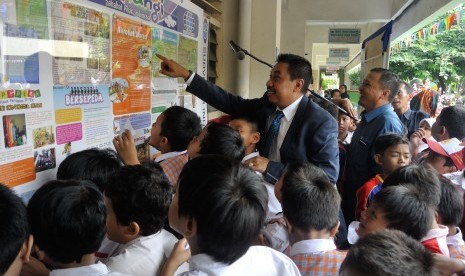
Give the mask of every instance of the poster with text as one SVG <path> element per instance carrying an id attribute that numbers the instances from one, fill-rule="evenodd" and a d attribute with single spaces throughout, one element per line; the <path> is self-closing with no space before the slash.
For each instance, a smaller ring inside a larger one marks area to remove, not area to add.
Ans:
<path id="1" fill-rule="evenodd" d="M 47 6 L 47 2 L 44 0 L 23 0 L 19 1 L 16 1 L 16 14 L 17 26 L 22 30 L 30 30 L 35 33 L 36 37 L 39 39 L 48 39 L 48 29 Z"/>
<path id="2" fill-rule="evenodd" d="M 52 157 L 42 169 L 36 170 L 34 155 L 34 150 L 48 151 L 54 147 L 55 140 L 51 124 L 53 120 L 53 116 L 50 107 L 52 101 L 49 91 L 45 91 L 40 89 L 23 88 L 19 85 L 16 89 L 12 88 L 0 88 L 0 114 L 2 122 L 0 125 L 0 131 L 2 134 L 2 139 L 0 139 L 0 183 L 4 183 L 10 187 L 14 187 L 35 180 L 38 173 L 56 168 L 56 163 Z M 44 132 L 37 129 L 44 128 Z"/>
<path id="3" fill-rule="evenodd" d="M 184 67 L 194 71 L 196 71 L 197 67 L 198 45 L 198 41 L 182 36 L 180 36 L 179 39 L 178 62 L 184 66 Z"/>
<path id="4" fill-rule="evenodd" d="M 54 84 L 60 84 L 65 85 L 72 84 L 87 83 L 98 84 L 110 82 L 110 16 L 101 12 L 74 4 L 63 2 L 52 2 L 51 5 L 52 22 L 51 27 L 54 40 L 54 47 L 53 70 Z"/>
<path id="5" fill-rule="evenodd" d="M 114 115 L 121 115 L 138 112 L 149 111 L 150 109 L 151 83 L 151 29 L 149 26 L 127 19 L 118 16 L 114 16 L 112 30 L 112 79 L 110 85 L 110 99 L 113 104 L 113 111 Z"/>
<path id="6" fill-rule="evenodd" d="M 159 73 L 160 69 L 161 60 L 156 56 L 157 53 L 167 58 L 172 60 L 177 61 L 178 57 L 178 53 L 177 49 L 178 45 L 178 35 L 175 33 L 157 27 L 152 29 L 152 64 L 153 76 L 156 77 L 161 76 L 166 77 Z"/>
<path id="7" fill-rule="evenodd" d="M 74 86 L 55 86 L 54 91 L 55 117 L 56 129 L 57 158 L 60 162 L 74 152 L 93 147 L 104 148 L 110 147 L 113 138 L 112 127 L 112 117 L 107 115 L 111 113 L 111 106 L 109 98 L 109 85 L 76 85 Z"/>

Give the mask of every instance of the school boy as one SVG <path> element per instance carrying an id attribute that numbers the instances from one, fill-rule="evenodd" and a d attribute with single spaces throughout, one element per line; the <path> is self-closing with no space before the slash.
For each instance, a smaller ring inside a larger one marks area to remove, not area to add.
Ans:
<path id="1" fill-rule="evenodd" d="M 321 169 L 309 163 L 290 165 L 283 179 L 283 184 L 281 189 L 281 193 L 283 212 L 289 235 L 289 241 L 291 245 L 290 254 L 291 259 L 296 263 L 302 275 L 337 275 L 340 266 L 344 258 L 346 253 L 341 251 L 336 251 L 336 246 L 333 239 L 339 227 L 339 211 L 341 199 L 335 187 L 329 181 L 326 177 L 320 178 L 317 176 L 325 173 Z"/>
<path id="2" fill-rule="evenodd" d="M 434 211 L 437 211 L 441 198 L 441 183 L 438 177 L 440 177 L 433 168 L 427 164 L 420 166 L 412 165 L 403 167 L 392 173 L 386 180 L 383 185 L 383 189 L 387 187 L 401 185 L 405 183 L 413 185 L 417 191 L 421 194 L 421 198 L 427 202 L 431 206 Z M 433 252 L 448 256 L 449 254 L 446 243 L 446 237 L 449 231 L 447 227 L 439 224 L 434 218 L 426 235 L 420 240 L 422 244 Z"/>
<path id="3" fill-rule="evenodd" d="M 111 270 L 131 275 L 158 275 L 163 264 L 169 255 L 177 239 L 170 233 L 163 229 L 164 222 L 167 216 L 173 193 L 173 189 L 158 163 L 144 165 L 127 166 L 122 168 L 109 178 L 105 192 L 105 202 L 107 209 L 107 219 L 106 223 L 107 235 L 110 240 L 122 244 L 109 258 L 103 261 Z"/>
<path id="4" fill-rule="evenodd" d="M 344 261 L 341 266 L 339 275 L 344 276 L 387 276 L 410 275 L 423 275 L 428 276 L 439 275 L 434 268 L 434 262 L 433 255 L 418 242 L 400 231 L 394 230 L 385 230 L 375 233 L 369 234 L 362 238 L 354 245 L 350 248 Z"/>
<path id="5" fill-rule="evenodd" d="M 258 131 L 258 126 L 257 121 L 250 117 L 237 117 L 232 119 L 229 123 L 230 127 L 238 132 L 242 139 L 245 149 L 245 155 L 242 161 L 243 163 L 250 159 L 254 157 L 259 156 L 259 152 L 256 150 L 256 146 L 259 141 L 261 137 Z M 275 215 L 278 213 L 282 212 L 281 204 L 276 198 L 274 191 L 274 185 L 264 181 L 265 186 L 267 190 L 269 199 L 268 204 L 268 213 L 267 218 Z M 256 171 L 257 174 L 263 177 L 262 173 Z"/>
<path id="6" fill-rule="evenodd" d="M 9 276 L 14 276 L 19 275 L 23 264 L 28 262 L 33 243 L 33 238 L 29 231 L 29 224 L 27 218 L 27 213 L 25 205 L 22 201 L 11 189 L 4 185 L 0 184 L 0 260 L 0 275 Z"/>
<path id="7" fill-rule="evenodd" d="M 201 155 L 212 154 L 218 154 L 236 160 L 242 160 L 245 154 L 245 150 L 242 139 L 238 132 L 231 128 L 230 126 L 213 122 L 204 127 L 200 134 L 200 135 L 194 137 L 187 147 L 187 153 L 190 159 L 195 158 Z"/>
<path id="8" fill-rule="evenodd" d="M 205 155 L 197 157 L 188 162 L 181 173 L 177 191 L 173 199 L 169 212 L 169 219 L 171 227 L 183 235 L 186 239 L 181 240 L 177 245 L 164 268 L 163 275 L 173 275 L 178 266 L 189 259 L 189 271 L 181 275 L 300 275 L 296 266 L 288 257 L 270 248 L 261 246 L 252 246 L 255 242 L 265 219 L 267 202 L 267 193 L 258 176 L 253 172 L 236 161 L 220 156 Z"/>
<path id="9" fill-rule="evenodd" d="M 368 181 L 357 190 L 357 202 L 355 214 L 355 218 L 359 221 L 361 212 L 367 209 L 374 197 L 380 190 L 385 179 L 394 171 L 399 168 L 410 164 L 411 158 L 408 139 L 396 133 L 387 133 L 376 138 L 374 146 L 375 156 L 374 154 L 374 159 L 377 164 L 381 166 L 382 170 L 382 174 L 378 174 Z"/>
<path id="10" fill-rule="evenodd" d="M 359 227 L 357 232 L 359 236 L 363 236 L 367 234 L 387 228 L 400 230 L 422 243 L 428 249 L 432 252 L 449 256 L 449 251 L 447 247 L 446 238 L 448 231 L 446 227 L 437 224 L 434 214 L 435 209 L 427 200 L 423 199 L 422 194 L 413 184 L 407 183 L 399 183 L 398 186 L 392 186 L 384 188 L 376 195 L 372 204 L 369 208 L 362 213 Z"/>
<path id="11" fill-rule="evenodd" d="M 440 177 L 441 185 L 441 200 L 438 209 L 438 223 L 447 227 L 449 231 L 446 238 L 446 242 L 449 250 L 450 256 L 452 258 L 465 260 L 465 245 L 461 231 L 458 226 L 461 222 L 464 208 L 463 191 L 459 189 L 447 179 L 443 177 Z"/>
<path id="12" fill-rule="evenodd" d="M 122 167 L 122 163 L 114 150 L 108 149 L 104 149 L 92 148 L 73 153 L 65 159 L 59 166 L 57 172 L 57 180 L 64 180 L 72 179 L 83 180 L 88 180 L 95 184 L 102 193 L 104 190 L 104 184 L 109 176 L 121 167 Z"/>
<path id="13" fill-rule="evenodd" d="M 460 145 L 460 140 L 453 138 L 437 142 L 430 139 L 424 140 L 428 145 L 430 150 L 426 159 L 426 163 L 430 164 L 439 174 L 445 174 L 463 170 L 465 168 L 462 157 L 463 157 L 463 151 L 464 147 Z"/>
<path id="14" fill-rule="evenodd" d="M 179 106 L 172 106 L 165 110 L 157 117 L 156 122 L 152 125 L 149 145 L 160 151 L 161 155 L 156 158 L 154 161 L 160 163 L 171 184 L 176 185 L 179 174 L 184 164 L 188 161 L 188 157 L 186 153 L 187 146 L 192 139 L 200 133 L 201 129 L 201 125 L 200 118 L 194 112 Z M 136 165 L 140 163 L 138 159 L 136 150 L 131 132 L 127 130 L 121 135 L 115 137 L 113 143 L 120 157 L 126 165 Z"/>
<path id="15" fill-rule="evenodd" d="M 95 263 L 94 253 L 99 247 L 105 233 L 105 223 L 106 213 L 104 201 L 102 195 L 93 184 L 87 181 L 75 180 L 61 181 L 50 181 L 37 190 L 30 200 L 27 209 L 32 234 L 35 238 L 34 245 L 38 259 L 44 262 L 52 269 L 50 276 L 71 275 L 122 275 L 118 273 L 112 273 L 102 262 Z"/>

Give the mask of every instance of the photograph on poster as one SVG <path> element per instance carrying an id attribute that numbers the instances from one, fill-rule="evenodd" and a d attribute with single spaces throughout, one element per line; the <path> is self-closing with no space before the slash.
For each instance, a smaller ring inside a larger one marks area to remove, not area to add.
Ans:
<path id="1" fill-rule="evenodd" d="M 150 159 L 150 147 L 148 143 L 141 143 L 143 144 L 136 145 L 137 155 L 138 159 L 140 162 L 149 161 Z"/>
<path id="2" fill-rule="evenodd" d="M 127 97 L 128 83 L 126 79 L 122 78 L 114 78 L 116 79 L 112 79 L 110 87 L 110 101 L 114 103 L 121 103 L 125 101 Z"/>
<path id="3" fill-rule="evenodd" d="M 4 140 L 6 148 L 10 148 L 26 144 L 27 140 L 26 131 L 25 114 L 16 114 L 14 115 L 6 115 L 2 117 L 3 124 Z"/>
<path id="4" fill-rule="evenodd" d="M 55 168 L 56 167 L 56 163 L 55 148 L 51 148 L 49 149 L 44 149 L 36 151 L 34 151 L 34 156 L 35 172 L 39 172 Z"/>
<path id="5" fill-rule="evenodd" d="M 34 149 L 42 147 L 47 145 L 51 145 L 55 143 L 55 137 L 53 129 L 53 126 L 49 125 L 51 126 L 46 126 L 34 129 L 33 128 L 32 135 L 34 143 Z"/>
<path id="6" fill-rule="evenodd" d="M 66 157 L 70 156 L 72 153 L 72 144 L 73 143 L 69 142 L 65 144 L 64 145 L 64 149 L 63 147 L 62 155 L 64 155 Z"/>

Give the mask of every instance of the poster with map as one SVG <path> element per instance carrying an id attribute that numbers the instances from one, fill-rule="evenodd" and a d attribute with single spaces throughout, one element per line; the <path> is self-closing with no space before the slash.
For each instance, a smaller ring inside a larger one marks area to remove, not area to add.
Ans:
<path id="1" fill-rule="evenodd" d="M 165 76 L 159 73 L 160 69 L 160 64 L 161 60 L 156 56 L 157 53 L 162 55 L 170 59 L 177 61 L 178 57 L 178 48 L 177 50 L 178 42 L 178 34 L 159 28 L 152 28 L 152 67 L 153 77 Z"/>
<path id="2" fill-rule="evenodd" d="M 179 39 L 178 62 L 178 63 L 191 70 L 195 71 L 197 67 L 198 45 L 198 41 L 182 36 L 180 36 Z"/>

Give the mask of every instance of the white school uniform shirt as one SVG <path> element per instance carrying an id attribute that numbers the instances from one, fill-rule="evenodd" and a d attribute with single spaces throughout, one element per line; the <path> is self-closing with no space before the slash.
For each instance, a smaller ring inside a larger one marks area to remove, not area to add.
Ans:
<path id="1" fill-rule="evenodd" d="M 105 262 L 111 271 L 115 271 L 131 275 L 143 276 L 146 275 L 154 276 L 159 274 L 164 263 L 171 253 L 173 247 L 178 240 L 170 233 L 163 229 L 162 230 L 152 235 L 138 238 L 119 247 Z"/>
<path id="2" fill-rule="evenodd" d="M 465 178 L 464 173 L 465 175 L 465 170 L 461 170 L 463 171 L 459 171 L 452 173 L 443 174 L 443 176 L 450 180 L 452 183 L 458 186 L 463 190 L 465 191 Z"/>
<path id="3" fill-rule="evenodd" d="M 304 240 L 297 242 L 293 244 L 290 250 L 290 256 L 293 256 L 299 254 L 309 254 L 329 251 L 337 249 L 335 244 L 333 240 L 331 239 L 314 239 L 310 240 Z"/>
<path id="4" fill-rule="evenodd" d="M 95 251 L 96 263 L 100 261 L 100 262 L 105 263 L 105 260 L 111 256 L 113 256 L 115 251 L 117 251 L 120 246 L 122 246 L 122 245 L 107 238 L 109 237 L 105 236 L 104 240 L 102 242 L 100 247 L 96 253 Z"/>
<path id="5" fill-rule="evenodd" d="M 291 259 L 285 255 L 270 248 L 263 246 L 251 246 L 245 254 L 233 263 L 229 265 L 224 263 L 214 261 L 211 257 L 206 254 L 199 254 L 192 256 L 189 262 L 189 271 L 179 274 L 183 276 L 190 275 L 210 275 L 235 276 L 239 275 L 243 276 L 247 275 L 260 276 L 280 276 L 287 275 L 285 276 L 301 275 L 297 267 Z"/>
<path id="6" fill-rule="evenodd" d="M 462 233 L 459 227 L 456 227 L 457 233 L 451 236 L 447 236 L 446 239 L 447 246 L 448 245 L 464 246 L 465 244 L 465 243 L 463 239 Z"/>
<path id="7" fill-rule="evenodd" d="M 255 171 L 262 179 L 268 194 L 268 209 L 267 218 L 271 217 L 277 214 L 278 213 L 282 212 L 282 208 L 280 203 L 276 197 L 274 191 L 274 185 L 271 184 L 267 182 L 263 179 L 263 177 L 262 173 Z M 259 156 L 259 152 L 257 151 L 247 155 L 242 159 L 242 163 L 246 162 L 248 160 L 257 156 Z"/>
<path id="8" fill-rule="evenodd" d="M 271 147 L 270 152 L 268 159 L 277 162 L 281 162 L 280 153 L 280 149 L 282 144 L 291 124 L 294 117 L 297 111 L 299 104 L 303 97 L 302 95 L 301 97 L 291 104 L 282 110 L 284 115 L 281 119 L 278 133 L 276 139 Z M 274 113 L 273 113 L 268 123 L 270 125 L 274 118 Z"/>
<path id="9" fill-rule="evenodd" d="M 428 234 L 419 241 L 422 243 L 432 239 L 436 239 L 439 248 L 443 255 L 448 256 L 449 256 L 449 250 L 447 245 L 446 238 L 449 232 L 449 228 L 443 225 L 438 225 L 439 228 L 430 229 L 427 233 Z"/>
<path id="10" fill-rule="evenodd" d="M 188 151 L 186 150 L 182 151 L 176 152 L 170 152 L 163 154 L 162 154 L 155 159 L 155 162 L 159 163 L 167 159 L 181 155 L 186 153 Z"/>
<path id="11" fill-rule="evenodd" d="M 110 271 L 107 266 L 99 262 L 99 263 L 94 264 L 92 265 L 79 267 L 63 269 L 55 269 L 51 271 L 49 275 L 52 276 L 84 276 L 82 275 L 89 276 L 112 275 L 116 276 L 121 275 L 128 275 L 126 274 L 121 274 L 117 272 L 110 272 Z"/>

